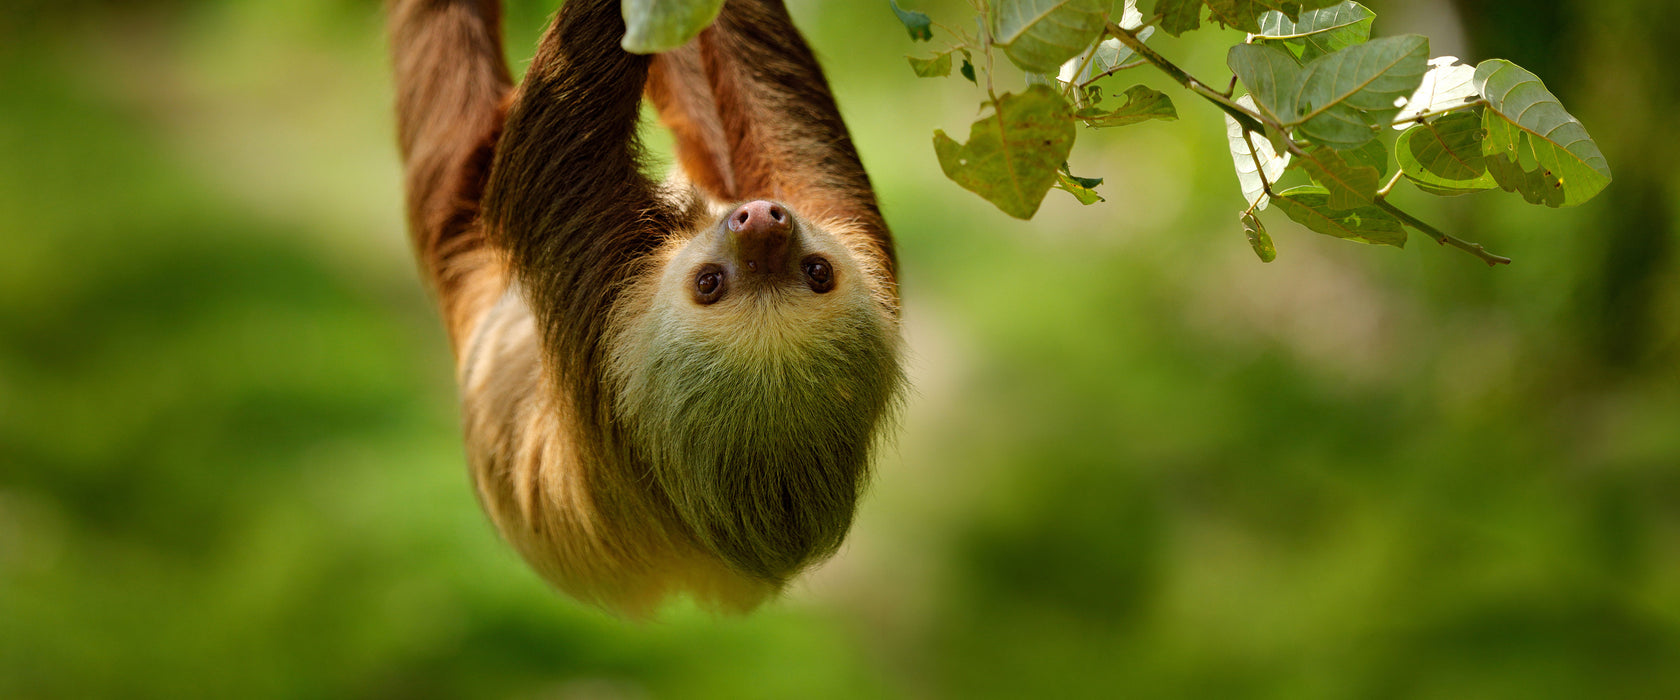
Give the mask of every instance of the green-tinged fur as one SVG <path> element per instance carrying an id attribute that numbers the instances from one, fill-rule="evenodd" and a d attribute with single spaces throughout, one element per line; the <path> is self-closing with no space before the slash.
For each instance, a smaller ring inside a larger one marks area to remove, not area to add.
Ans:
<path id="1" fill-rule="evenodd" d="M 762 337 L 721 337 L 693 327 L 681 314 L 650 313 L 637 332 L 648 335 L 631 345 L 645 352 L 613 363 L 619 383 L 616 404 L 625 429 L 680 514 L 706 547 L 744 573 L 770 581 L 782 582 L 807 564 L 835 552 L 847 531 L 868 473 L 869 453 L 903 385 L 893 331 L 873 303 L 861 296 L 859 305 L 805 337 L 767 344 Z M 776 309 L 766 306 L 763 333 L 774 333 Z"/>

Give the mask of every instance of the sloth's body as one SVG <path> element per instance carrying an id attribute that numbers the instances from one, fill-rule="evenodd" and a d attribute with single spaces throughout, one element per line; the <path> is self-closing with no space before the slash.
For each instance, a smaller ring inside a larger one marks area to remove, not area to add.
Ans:
<path id="1" fill-rule="evenodd" d="M 849 527 L 880 427 L 899 390 L 897 298 L 891 240 L 819 69 L 777 0 L 733 0 L 695 44 L 651 59 L 622 53 L 617 0 L 571 0 L 544 39 L 524 84 L 513 89 L 500 55 L 498 6 L 493 0 L 398 0 L 393 17 L 411 218 L 423 264 L 437 288 L 458 360 L 469 461 L 481 502 L 500 531 L 543 576 L 575 596 L 633 615 L 646 613 L 669 594 L 684 590 L 727 609 L 748 610 L 839 545 Z M 636 115 L 644 88 L 675 135 L 685 175 L 660 185 L 646 178 L 635 139 Z"/>

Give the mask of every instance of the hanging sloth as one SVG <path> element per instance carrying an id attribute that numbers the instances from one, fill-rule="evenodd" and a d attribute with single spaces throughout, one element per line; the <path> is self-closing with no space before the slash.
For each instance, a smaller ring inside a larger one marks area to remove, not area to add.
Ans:
<path id="1" fill-rule="evenodd" d="M 620 0 L 570 0 L 547 30 L 523 83 L 514 86 L 502 51 L 499 0 L 395 0 L 391 14 L 409 223 L 422 269 L 435 291 L 456 357 L 470 469 L 480 502 L 503 536 L 549 581 L 573 596 L 634 617 L 650 613 L 666 596 L 683 591 L 718 608 L 745 612 L 780 590 L 799 571 L 835 551 L 850 527 L 874 448 L 903 387 L 893 242 L 823 74 L 780 0 L 729 0 L 712 26 L 683 48 L 651 57 L 624 52 Z M 636 133 L 644 94 L 674 135 L 681 172 L 661 183 L 650 178 Z"/>

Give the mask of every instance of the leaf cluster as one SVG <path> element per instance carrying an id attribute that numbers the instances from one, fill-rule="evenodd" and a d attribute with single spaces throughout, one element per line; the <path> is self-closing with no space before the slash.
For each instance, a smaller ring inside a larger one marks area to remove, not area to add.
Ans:
<path id="1" fill-rule="evenodd" d="M 936 131 L 934 150 L 946 175 L 1014 217 L 1031 219 L 1050 189 L 1063 189 L 1087 206 L 1103 200 L 1095 190 L 1102 179 L 1074 177 L 1065 165 L 1081 124 L 1096 129 L 1178 118 L 1170 96 L 1138 84 L 1110 94 L 1105 81 L 1123 71 L 1148 66 L 1160 71 L 1226 114 L 1228 143 L 1247 208 L 1239 215 L 1246 235 L 1263 261 L 1275 259 L 1276 250 L 1257 214 L 1272 204 L 1309 230 L 1349 240 L 1403 247 L 1410 228 L 1494 264 L 1510 261 L 1439 230 L 1395 207 L 1387 197 L 1402 179 L 1429 194 L 1452 196 L 1495 189 L 1518 193 L 1531 203 L 1570 207 L 1590 200 L 1612 180 L 1607 162 L 1584 128 L 1531 72 L 1498 58 L 1471 67 L 1452 57 L 1431 57 L 1426 36 L 1371 37 L 1375 13 L 1357 2 L 1342 0 L 1156 0 L 1147 18 L 1132 0 L 972 0 L 978 15 L 974 31 L 946 28 L 889 0 L 914 41 L 931 41 L 936 25 L 954 40 L 934 56 L 908 59 L 918 77 L 949 77 L 953 67 L 987 93 L 965 144 Z M 1156 29 L 1179 35 L 1213 23 L 1245 33 L 1227 52 L 1228 81 L 1206 82 L 1191 76 L 1147 44 Z M 999 94 L 994 85 L 998 53 L 1024 73 L 1025 90 Z M 1279 186 L 1291 177 L 1303 181 L 1296 187 Z"/>

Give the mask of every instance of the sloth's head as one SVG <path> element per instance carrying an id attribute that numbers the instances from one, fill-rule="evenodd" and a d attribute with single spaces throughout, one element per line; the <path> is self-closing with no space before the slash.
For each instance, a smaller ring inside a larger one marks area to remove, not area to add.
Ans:
<path id="1" fill-rule="evenodd" d="M 777 583 L 836 548 L 846 532 L 867 473 L 869 452 L 902 386 L 897 324 L 883 263 L 841 225 L 818 225 L 782 204 L 760 200 L 737 206 L 688 235 L 672 239 L 638 289 L 624 295 L 617 315 L 609 380 L 622 433 L 702 544 L 743 572 Z"/>

